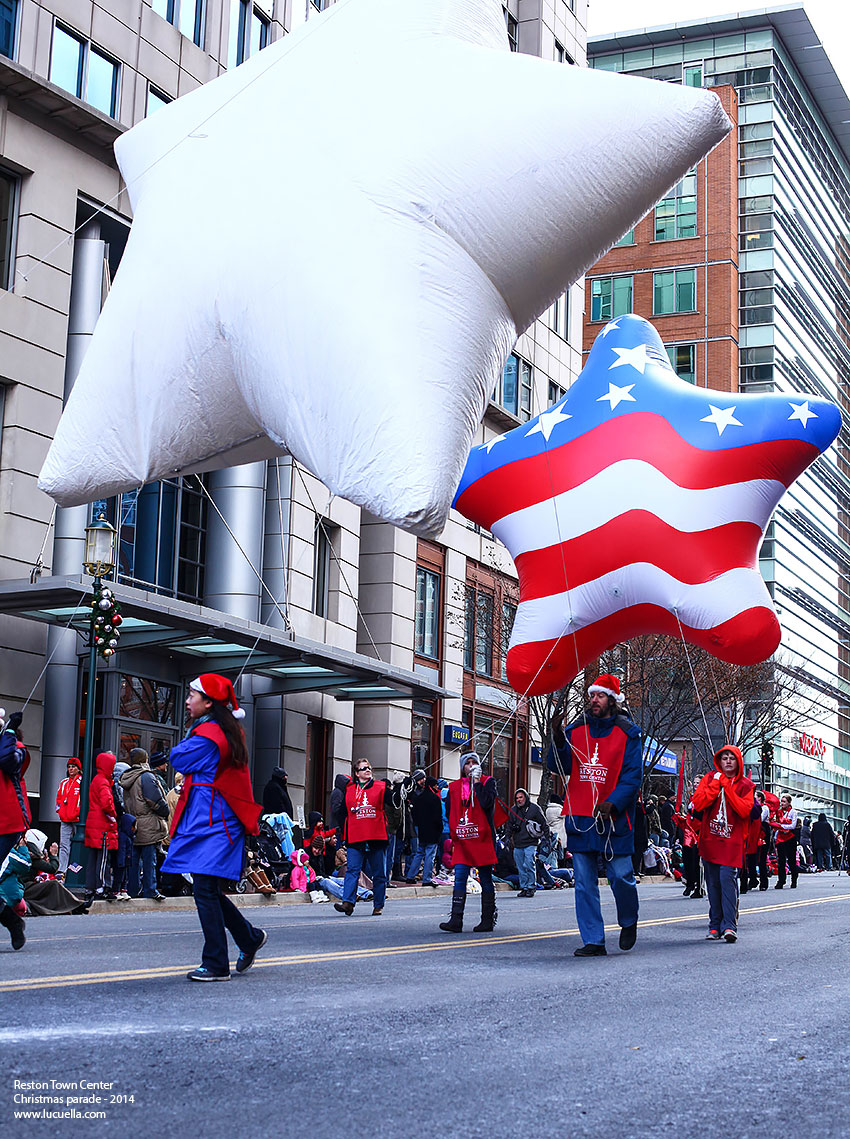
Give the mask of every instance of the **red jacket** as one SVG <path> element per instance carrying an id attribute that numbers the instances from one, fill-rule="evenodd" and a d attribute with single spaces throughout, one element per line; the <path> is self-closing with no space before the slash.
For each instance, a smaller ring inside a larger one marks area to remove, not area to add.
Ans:
<path id="1" fill-rule="evenodd" d="M 704 812 L 699 837 L 699 854 L 708 862 L 737 868 L 742 866 L 745 846 L 749 835 L 750 816 L 754 801 L 754 784 L 743 775 L 743 761 L 740 749 L 733 745 L 725 745 L 714 756 L 715 771 L 710 772 L 703 777 L 693 796 L 693 809 Z M 720 771 L 718 758 L 722 751 L 731 751 L 737 759 L 737 775 L 731 780 Z"/>
<path id="2" fill-rule="evenodd" d="M 29 754 L 26 748 L 16 740 L 14 733 L 9 729 L 0 735 L 0 823 L 0 835 L 24 833 L 29 827 L 31 822 L 31 813 L 28 802 L 26 785 L 23 777 L 29 765 Z"/>
<path id="3" fill-rule="evenodd" d="M 85 821 L 85 847 L 100 849 L 105 834 L 107 850 L 118 850 L 117 814 L 113 796 L 113 778 L 116 756 L 108 752 L 98 753 L 95 759 L 97 771 L 90 785 L 88 809 Z"/>
<path id="4" fill-rule="evenodd" d="M 64 823 L 76 823 L 80 816 L 80 800 L 81 774 L 74 776 L 69 776 L 60 783 L 57 794 L 56 805 L 60 821 Z"/>

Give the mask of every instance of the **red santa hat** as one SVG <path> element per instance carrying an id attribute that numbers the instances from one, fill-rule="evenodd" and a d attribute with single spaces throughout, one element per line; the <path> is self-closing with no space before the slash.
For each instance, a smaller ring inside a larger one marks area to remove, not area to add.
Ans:
<path id="1" fill-rule="evenodd" d="M 245 714 L 244 710 L 239 707 L 232 683 L 229 679 L 218 674 L 211 673 L 202 675 L 190 682 L 189 688 L 197 691 L 209 699 L 223 704 L 231 711 L 234 718 L 238 720 L 244 718 Z"/>
<path id="2" fill-rule="evenodd" d="M 623 704 L 625 698 L 621 691 L 619 679 L 615 676 L 610 674 L 601 674 L 596 680 L 588 689 L 588 695 L 596 692 L 606 694 L 612 697 L 618 705 Z"/>

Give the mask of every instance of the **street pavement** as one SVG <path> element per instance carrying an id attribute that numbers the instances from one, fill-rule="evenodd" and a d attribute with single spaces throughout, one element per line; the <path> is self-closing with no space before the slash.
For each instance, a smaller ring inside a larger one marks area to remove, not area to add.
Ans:
<path id="1" fill-rule="evenodd" d="M 750 893 L 742 898 L 738 944 L 706 943 L 706 906 L 669 886 L 642 884 L 638 946 L 628 954 L 618 952 L 616 929 L 609 925 L 607 959 L 577 959 L 573 891 L 539 893 L 530 901 L 501 893 L 496 933 L 445 935 L 436 928 L 449 909 L 447 896 L 391 900 L 380 918 L 363 903 L 349 919 L 329 905 L 250 907 L 246 915 L 269 931 L 269 941 L 251 972 L 222 984 L 189 984 L 184 974 L 198 963 L 201 939 L 194 912 L 168 909 L 29 920 L 27 945 L 19 954 L 0 943 L 0 1136 L 131 1134 L 136 1139 L 169 1136 L 371 1139 L 554 1135 L 624 1139 L 664 1135 L 772 1139 L 810 1129 L 821 1139 L 850 1135 L 846 1011 L 850 994 L 847 948 L 850 877 L 828 873 L 800 877 L 799 889 Z M 102 1119 L 14 1119 L 14 1110 L 102 1111 Z M 479 898 L 469 897 L 466 925 L 478 920 Z M 615 922 L 610 892 L 603 887 L 605 922 Z M 14 1104 L 14 1096 L 48 1096 L 48 1101 Z M 99 1095 L 102 1103 L 68 1103 Z M 46 1087 L 22 1089 L 26 1080 Z"/>

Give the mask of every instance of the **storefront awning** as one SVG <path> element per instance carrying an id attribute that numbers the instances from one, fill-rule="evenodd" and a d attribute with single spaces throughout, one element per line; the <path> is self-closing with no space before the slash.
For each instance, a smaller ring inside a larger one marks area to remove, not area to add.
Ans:
<path id="1" fill-rule="evenodd" d="M 458 694 L 445 690 L 418 674 L 364 655 L 300 637 L 291 632 L 236 617 L 216 610 L 112 582 L 108 583 L 119 603 L 123 619 L 117 660 L 120 666 L 121 651 L 140 649 L 166 654 L 179 662 L 181 674 L 187 678 L 206 672 L 234 674 L 242 671 L 267 678 L 264 694 L 285 694 L 309 691 L 324 691 L 339 700 L 372 701 L 455 698 Z M 82 576 L 45 577 L 33 584 L 20 580 L 0 581 L 0 612 L 59 627 L 69 626 L 86 636 L 90 614 L 91 580 Z M 80 655 L 88 651 L 80 641 Z"/>

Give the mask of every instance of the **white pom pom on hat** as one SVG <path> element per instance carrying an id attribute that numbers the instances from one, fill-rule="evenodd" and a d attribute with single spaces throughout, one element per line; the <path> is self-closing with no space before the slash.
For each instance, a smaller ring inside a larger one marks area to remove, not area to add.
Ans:
<path id="1" fill-rule="evenodd" d="M 234 718 L 238 720 L 245 717 L 245 712 L 239 706 L 232 683 L 229 679 L 218 674 L 212 673 L 208 674 L 202 674 L 190 683 L 189 688 L 197 691 L 209 699 L 223 704 L 231 711 Z"/>

